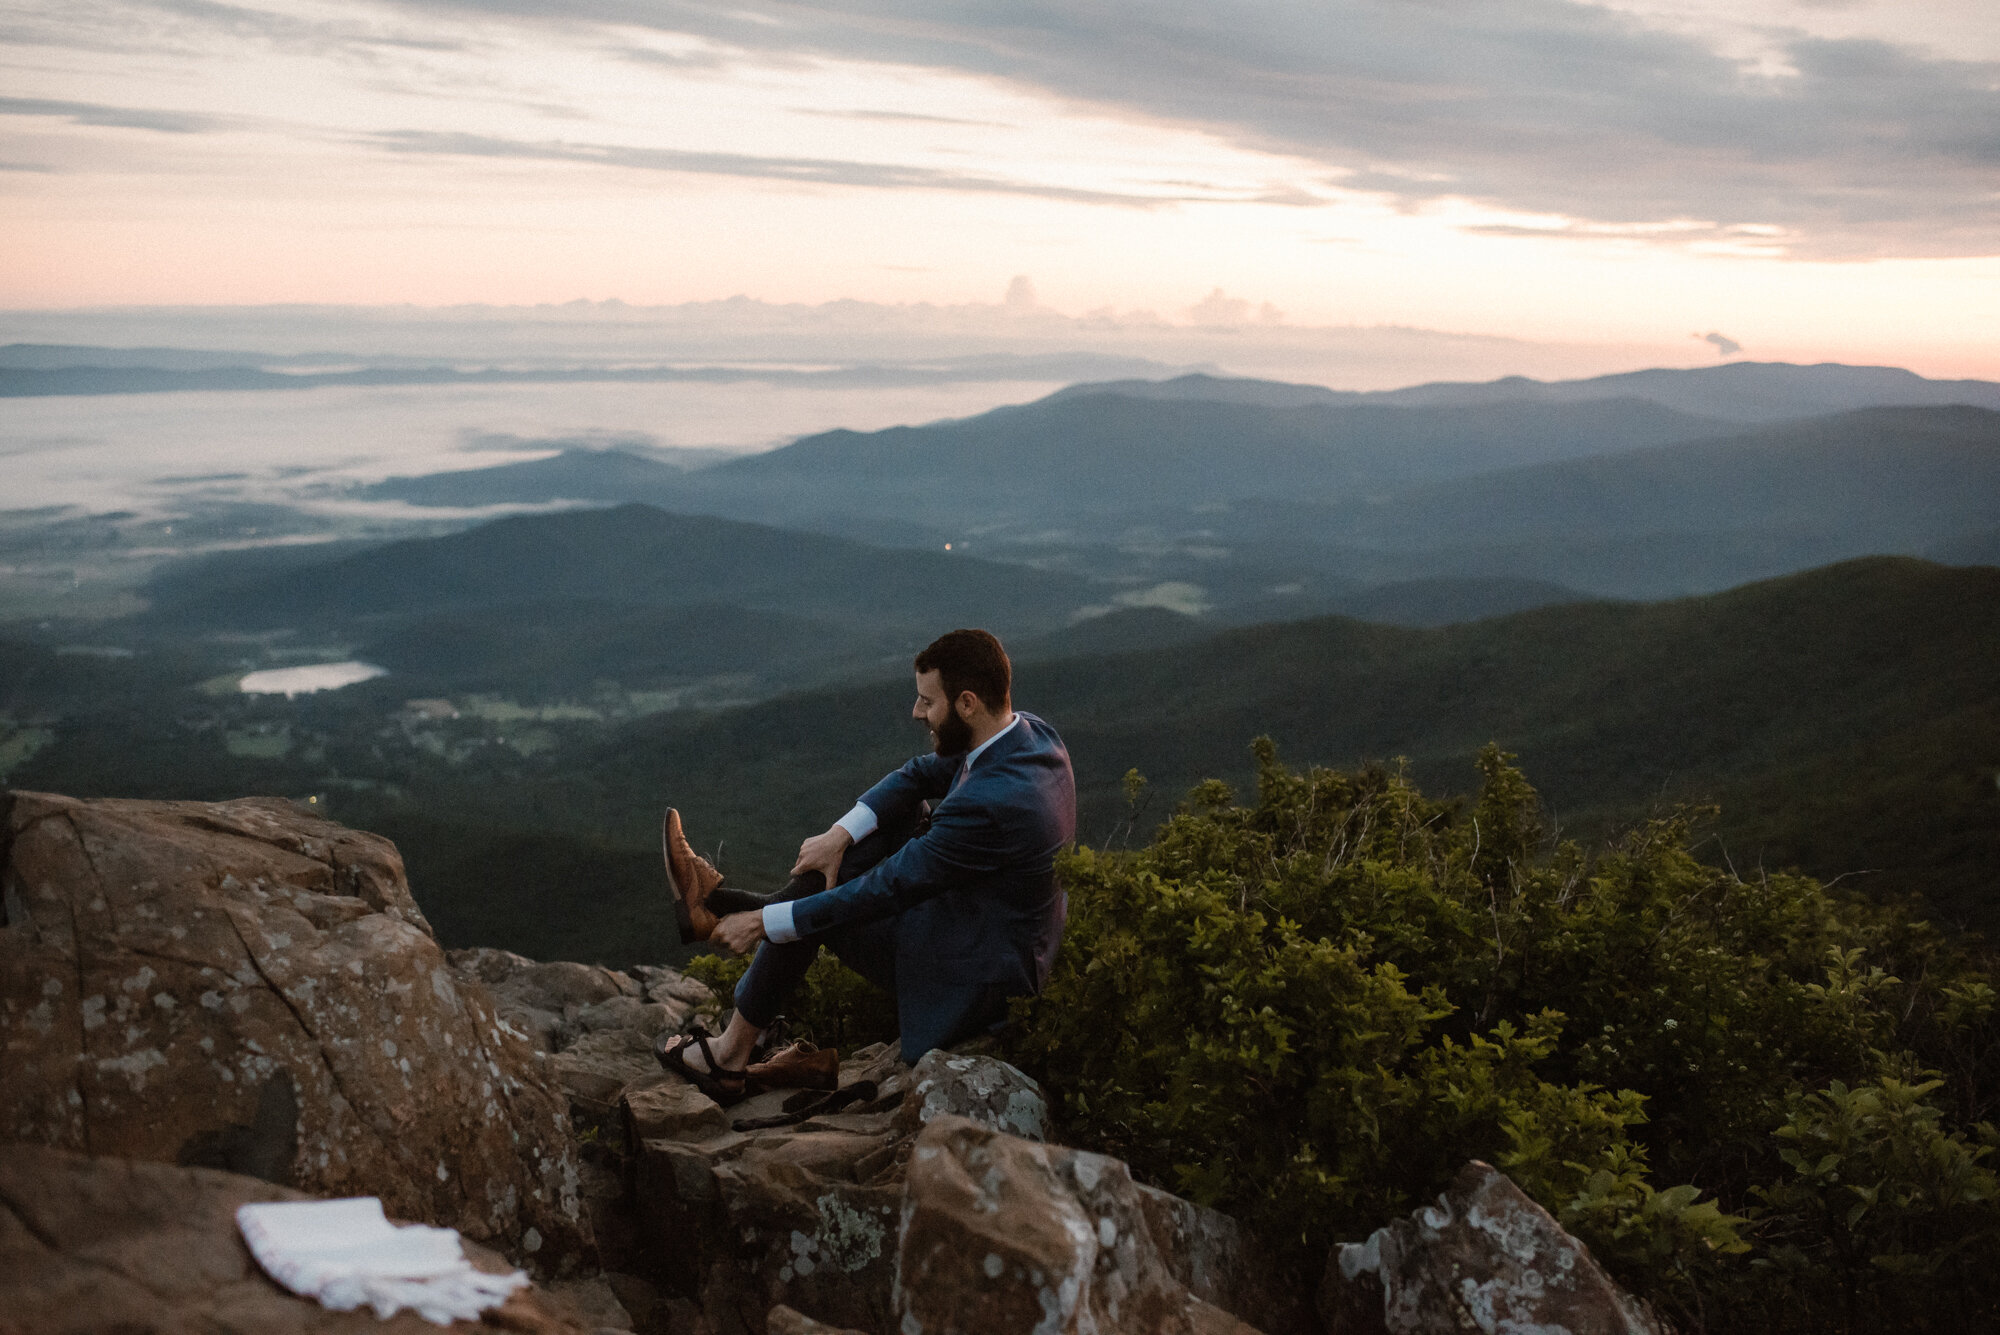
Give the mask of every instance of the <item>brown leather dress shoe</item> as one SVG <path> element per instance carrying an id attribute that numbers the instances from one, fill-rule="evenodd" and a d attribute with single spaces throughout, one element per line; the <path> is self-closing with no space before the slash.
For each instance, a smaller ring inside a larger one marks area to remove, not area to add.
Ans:
<path id="1" fill-rule="evenodd" d="M 668 887 L 674 899 L 677 925 L 682 944 L 708 941 L 719 917 L 709 906 L 709 898 L 721 885 L 723 877 L 712 865 L 695 853 L 685 837 L 677 810 L 669 806 L 664 813 L 661 832 L 663 859 Z"/>
<path id="2" fill-rule="evenodd" d="M 839 1055 L 837 1049 L 817 1048 L 809 1042 L 796 1042 L 770 1054 L 762 1061 L 750 1064 L 744 1073 L 750 1080 L 770 1089 L 784 1088 L 829 1090 L 836 1089 L 839 1083 Z"/>

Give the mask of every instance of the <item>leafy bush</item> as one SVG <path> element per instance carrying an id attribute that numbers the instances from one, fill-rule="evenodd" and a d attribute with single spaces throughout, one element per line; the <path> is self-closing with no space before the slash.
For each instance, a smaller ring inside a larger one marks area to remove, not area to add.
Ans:
<path id="1" fill-rule="evenodd" d="M 849 1050 L 897 1038 L 897 1017 L 892 998 L 842 963 L 829 951 L 822 951 L 808 971 L 783 1020 L 786 1035 L 812 1040 L 815 1044 Z M 684 967 L 685 973 L 708 984 L 727 1008 L 736 985 L 749 965 L 750 956 L 734 957 L 711 951 L 692 958 Z"/>
<path id="2" fill-rule="evenodd" d="M 1427 800 L 1395 769 L 1293 774 L 1259 741 L 1257 801 L 1242 807 L 1220 782 L 1201 784 L 1141 852 L 1075 851 L 1063 865 L 1072 910 L 1063 954 L 1044 994 L 1021 1005 L 1014 1055 L 1059 1095 L 1068 1138 L 1118 1154 L 1155 1181 L 1242 1216 L 1312 1278 L 1333 1242 L 1358 1238 L 1439 1191 L 1468 1157 L 1493 1161 L 1686 1328 L 1960 1328 L 2000 1312 L 2000 1214 L 1990 1167 L 1994 994 L 1981 965 L 1901 908 L 1872 906 L 1791 874 L 1740 875 L 1702 863 L 1692 851 L 1695 812 L 1654 820 L 1595 857 L 1548 831 L 1535 790 L 1495 747 L 1480 755 L 1481 791 L 1472 803 Z"/>

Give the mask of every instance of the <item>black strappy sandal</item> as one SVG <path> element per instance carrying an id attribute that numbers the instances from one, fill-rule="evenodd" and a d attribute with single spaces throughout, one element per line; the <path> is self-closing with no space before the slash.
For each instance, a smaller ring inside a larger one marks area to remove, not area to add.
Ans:
<path id="1" fill-rule="evenodd" d="M 877 1094 L 876 1082 L 863 1080 L 836 1090 L 806 1089 L 794 1094 L 785 1100 L 782 1113 L 766 1117 L 740 1119 L 732 1122 L 732 1129 L 741 1132 L 770 1129 L 796 1125 L 816 1116 L 839 1112 L 857 1103 L 873 1100 Z"/>
<path id="2" fill-rule="evenodd" d="M 722 1067 L 710 1047 L 710 1036 L 702 1025 L 696 1024 L 684 1036 L 662 1034 L 654 1046 L 654 1054 L 665 1070 L 683 1077 L 720 1106 L 730 1106 L 754 1094 L 753 1082 L 744 1070 L 732 1070 Z M 706 1071 L 686 1063 L 685 1053 L 691 1047 L 698 1047 L 707 1063 Z M 733 1090 L 727 1082 L 735 1082 Z M 685 1041 L 674 1042 L 677 1037 Z"/>

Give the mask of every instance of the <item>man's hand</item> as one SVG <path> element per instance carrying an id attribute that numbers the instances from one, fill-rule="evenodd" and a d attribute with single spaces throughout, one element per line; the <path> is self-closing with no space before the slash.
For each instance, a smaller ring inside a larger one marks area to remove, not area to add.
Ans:
<path id="1" fill-rule="evenodd" d="M 711 931 L 710 940 L 721 944 L 733 954 L 740 955 L 747 953 L 766 937 L 761 912 L 741 912 L 722 917 Z"/>
<path id="2" fill-rule="evenodd" d="M 852 837 L 844 827 L 836 824 L 823 833 L 808 838 L 801 843 L 798 859 L 790 874 L 795 876 L 810 870 L 818 870 L 823 874 L 826 886 L 830 888 L 836 883 L 842 858 L 845 852 L 853 843 Z"/>

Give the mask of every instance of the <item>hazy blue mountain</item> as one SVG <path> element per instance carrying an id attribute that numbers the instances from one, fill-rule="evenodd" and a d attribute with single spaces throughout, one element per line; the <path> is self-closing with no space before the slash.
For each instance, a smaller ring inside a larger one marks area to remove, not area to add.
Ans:
<path id="1" fill-rule="evenodd" d="M 569 449 L 544 459 L 412 477 L 392 477 L 362 490 L 366 498 L 402 500 L 421 506 L 474 507 L 503 504 L 530 504 L 564 500 L 618 503 L 664 499 L 672 495 L 683 468 L 622 449 Z"/>
<path id="2" fill-rule="evenodd" d="M 1901 368 L 1826 363 L 1805 365 L 1743 361 L 1692 369 L 1659 368 L 1571 381 L 1544 382 L 1520 376 L 1482 383 L 1435 383 L 1369 395 L 1372 401 L 1417 406 L 1472 405 L 1506 403 L 1572 403 L 1636 397 L 1687 413 L 1745 422 L 1762 422 L 1822 415 L 1867 407 L 1970 405 L 2000 410 L 2000 383 L 1977 380 L 1931 380 Z"/>
<path id="3" fill-rule="evenodd" d="M 1334 611 L 1361 621 L 1409 627 L 1435 627 L 1476 621 L 1554 605 L 1592 600 L 1594 596 L 1554 582 L 1517 578 L 1439 577 L 1376 585 L 1336 600 Z"/>
<path id="4" fill-rule="evenodd" d="M 62 344 L 13 343 L 0 346 L 0 370 L 60 370 L 82 368 L 102 370 L 145 369 L 169 371 L 241 370 L 282 366 L 316 368 L 372 366 L 383 367 L 423 367 L 435 364 L 435 359 L 390 355 L 360 356 L 350 353 L 323 351 L 299 353 L 281 353 L 152 346 L 126 347 Z"/>
<path id="5" fill-rule="evenodd" d="M 174 348 L 116 348 L 46 344 L 13 344 L 0 347 L 0 397 L 157 393 L 200 390 L 266 391 L 303 389 L 331 385 L 418 385 L 512 383 L 776 382 L 809 385 L 894 386 L 1016 380 L 1049 381 L 1094 375 L 1142 375 L 1174 368 L 1147 358 L 1084 352 L 1021 354 L 994 353 L 852 364 L 802 369 L 753 364 L 634 365 L 623 355 L 610 364 L 577 364 L 575 357 L 560 357 L 560 364 L 523 365 L 520 351 L 506 358 L 508 365 L 462 364 L 456 356 L 316 354 L 283 355 Z"/>
<path id="6" fill-rule="evenodd" d="M 384 545 L 381 541 L 352 539 L 310 543 L 276 544 L 219 551 L 167 562 L 155 570 L 141 592 L 155 607 L 223 605 L 236 589 L 268 581 L 286 572 L 326 565 Z"/>
<path id="7" fill-rule="evenodd" d="M 1436 382 L 1387 391 L 1337 391 L 1318 386 L 1199 374 L 1159 381 L 1125 380 L 1073 385 L 1050 397 L 1058 399 L 1107 394 L 1140 399 L 1219 402 L 1279 407 L 1369 403 L 1411 407 L 1472 407 L 1502 404 L 1555 404 L 1637 398 L 1694 415 L 1750 423 L 1823 415 L 1867 407 L 1972 405 L 2000 409 L 2000 383 L 1978 380 L 1932 380 L 1901 368 L 1826 363 L 1806 365 L 1744 361 L 1699 368 L 1657 368 L 1568 381 L 1544 381 L 1516 375 L 1487 382 Z"/>
<path id="8" fill-rule="evenodd" d="M 905 641 L 875 628 L 727 605 L 643 606 L 585 598 L 569 598 L 422 614 L 399 619 L 358 651 L 358 657 L 391 670 L 404 696 L 490 692 L 521 699 L 583 698 L 601 681 L 636 690 L 721 677 L 741 677 L 735 697 L 760 696 L 784 686 L 823 681 L 902 662 L 910 653 Z"/>
<path id="9" fill-rule="evenodd" d="M 1161 648 L 1204 638 L 1215 633 L 1215 623 L 1163 608 L 1147 607 L 1124 609 L 1080 620 L 1062 629 L 1013 642 L 1009 646 L 1010 657 L 1018 661 L 1110 654 Z"/>
<path id="10" fill-rule="evenodd" d="M 678 506 L 799 522 L 825 512 L 917 518 L 936 527 L 955 522 L 969 532 L 998 523 L 1037 524 L 1153 507 L 1191 508 L 1247 495 L 1337 501 L 1434 479 L 1714 435 L 1716 423 L 1637 401 L 1426 409 L 1365 405 L 1287 407 L 1097 394 L 1048 399 L 956 421 L 868 433 L 833 431 L 688 475 Z"/>
<path id="11" fill-rule="evenodd" d="M 1063 625 L 1072 611 L 1092 600 L 1085 580 L 933 552 L 878 548 L 834 538 L 702 516 L 675 515 L 636 505 L 512 517 L 442 537 L 398 541 L 334 560 L 158 601 L 144 623 L 157 627 L 217 628 L 336 627 L 467 610 L 522 607 L 566 599 L 656 607 L 732 606 L 879 629 L 985 623 L 1026 631 Z M 691 619 L 684 633 L 700 637 L 701 623 Z"/>
<path id="12" fill-rule="evenodd" d="M 1931 559 L 1950 565 L 1977 565 L 2000 566 L 2000 526 L 1982 531 L 1962 534 L 1937 545 L 1924 554 Z"/>
<path id="13" fill-rule="evenodd" d="M 1970 407 L 1874 409 L 1773 426 L 1726 438 L 1539 465 L 1412 488 L 1380 502 L 1350 507 L 1342 536 L 1350 543 L 1400 550 L 1654 534 L 1825 533 L 1856 555 L 1869 552 L 1916 552 L 1953 534 L 2000 525 L 2000 412 Z"/>
<path id="14" fill-rule="evenodd" d="M 72 345 L 15 343 L 0 346 L 0 370 L 47 371 L 85 367 L 101 369 L 123 369 L 146 368 L 169 371 L 191 371 L 256 367 L 279 359 L 246 352 L 155 347 L 113 348 Z"/>
<path id="15" fill-rule="evenodd" d="M 1129 398 L 1170 401 L 1203 401 L 1273 408 L 1330 406 L 1363 402 L 1374 396 L 1364 392 L 1334 390 L 1322 386 L 1200 373 L 1195 373 L 1164 380 L 1135 379 L 1085 383 L 1069 386 L 1039 401 L 1045 403 L 1106 394 Z"/>

